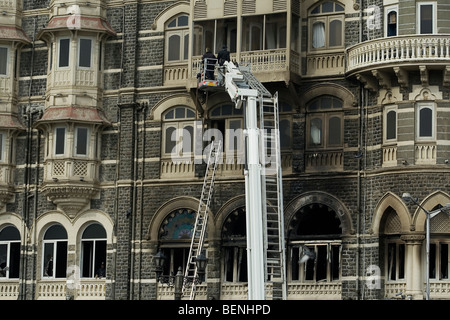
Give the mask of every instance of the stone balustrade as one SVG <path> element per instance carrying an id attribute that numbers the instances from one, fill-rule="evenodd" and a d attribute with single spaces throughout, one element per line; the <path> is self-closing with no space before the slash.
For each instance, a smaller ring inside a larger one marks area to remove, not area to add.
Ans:
<path id="1" fill-rule="evenodd" d="M 450 58 L 450 35 L 440 34 L 428 35 L 421 35 L 401 36 L 382 38 L 363 42 L 347 49 L 347 72 L 351 72 L 360 69 L 365 69 L 369 70 L 375 67 L 390 64 L 397 66 L 402 63 L 409 64 L 415 64 L 437 62 L 441 64 Z"/>

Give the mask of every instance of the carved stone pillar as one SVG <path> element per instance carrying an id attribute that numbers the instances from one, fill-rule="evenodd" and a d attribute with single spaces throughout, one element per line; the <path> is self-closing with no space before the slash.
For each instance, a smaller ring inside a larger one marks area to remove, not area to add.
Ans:
<path id="1" fill-rule="evenodd" d="M 410 296 L 414 299 L 423 299 L 423 276 L 422 267 L 421 250 L 423 241 L 425 238 L 425 234 L 411 234 L 401 236 L 401 240 L 405 241 L 406 246 L 405 259 L 406 264 L 405 268 L 406 284 L 406 290 L 405 295 Z"/>

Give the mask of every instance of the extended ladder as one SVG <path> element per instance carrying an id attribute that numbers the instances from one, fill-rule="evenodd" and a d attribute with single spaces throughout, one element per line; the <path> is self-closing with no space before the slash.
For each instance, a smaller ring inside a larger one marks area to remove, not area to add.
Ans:
<path id="1" fill-rule="evenodd" d="M 208 210 L 212 196 L 216 171 L 221 149 L 221 139 L 217 142 L 212 142 L 210 145 L 209 155 L 207 161 L 206 171 L 195 222 L 192 234 L 191 244 L 184 277 L 182 289 L 182 294 L 184 296 L 190 285 L 190 300 L 195 300 L 196 284 L 197 286 L 196 280 L 198 273 L 196 262 L 196 257 L 202 253 L 206 231 L 208 218 Z"/>
<path id="2" fill-rule="evenodd" d="M 264 241 L 264 245 L 266 280 L 273 283 L 273 292 L 281 290 L 281 294 L 276 294 L 286 300 L 287 293 L 285 263 L 284 224 L 282 178 L 279 126 L 278 93 L 273 96 L 256 78 L 248 69 L 240 67 L 240 69 L 249 87 L 258 91 L 260 124 L 260 143 L 262 172 L 261 183 L 262 201 L 266 204 L 263 208 L 263 216 L 265 228 Z"/>
<path id="3" fill-rule="evenodd" d="M 265 257 L 267 272 L 267 279 L 273 283 L 273 289 L 274 297 L 277 290 L 280 294 L 276 294 L 286 300 L 287 290 L 286 285 L 284 229 L 283 195 L 279 128 L 278 107 L 278 95 L 276 94 L 272 99 L 263 98 L 260 107 L 261 150 L 264 150 L 262 162 L 262 191 L 265 196 L 266 205 L 264 208 L 266 230 L 265 237 Z"/>

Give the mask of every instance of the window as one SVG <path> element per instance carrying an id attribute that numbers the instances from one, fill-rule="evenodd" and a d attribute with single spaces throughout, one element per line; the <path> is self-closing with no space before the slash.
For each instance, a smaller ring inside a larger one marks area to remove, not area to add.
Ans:
<path id="1" fill-rule="evenodd" d="M 296 213 L 294 218 L 290 224 L 289 229 L 290 230 L 288 248 L 288 277 L 293 281 L 310 282 L 327 281 L 325 282 L 337 281 L 340 279 L 341 237 L 342 231 L 341 222 L 335 210 L 328 206 L 320 203 L 313 203 L 299 209 Z"/>
<path id="2" fill-rule="evenodd" d="M 6 76 L 8 73 L 8 47 L 0 46 L 0 76 L 2 75 Z"/>
<path id="3" fill-rule="evenodd" d="M 166 62 L 176 62 L 187 61 L 189 57 L 189 38 L 188 19 L 188 15 L 182 15 L 173 19 L 167 24 L 166 29 Z"/>
<path id="4" fill-rule="evenodd" d="M 90 225 L 83 231 L 81 243 L 81 277 L 89 278 L 98 277 L 105 277 L 106 273 L 106 269 L 104 268 L 106 259 L 106 231 L 99 223 L 94 223 Z"/>
<path id="5" fill-rule="evenodd" d="M 291 280 L 294 281 L 310 282 L 308 281 L 318 282 L 327 281 L 327 282 L 339 280 L 340 276 L 340 255 L 341 245 L 338 243 L 323 243 L 319 244 L 307 243 L 303 243 L 303 244 L 292 247 L 291 254 L 291 271 Z"/>
<path id="6" fill-rule="evenodd" d="M 225 104 L 213 108 L 210 113 L 211 125 L 212 130 L 210 132 L 215 135 L 214 139 L 217 140 L 223 139 L 223 149 L 225 153 L 226 163 L 244 163 L 244 159 L 243 155 L 244 151 L 244 145 L 243 122 L 242 109 L 236 109 L 232 104 Z M 209 141 L 212 137 L 208 137 Z"/>
<path id="7" fill-rule="evenodd" d="M 177 106 L 166 112 L 163 117 L 164 124 L 163 125 L 163 155 L 177 158 L 178 157 L 192 157 L 194 150 L 194 128 L 195 112 L 189 108 L 182 106 Z"/>
<path id="8" fill-rule="evenodd" d="M 430 248 L 429 255 L 430 253 L 429 274 L 431 279 L 442 280 L 449 280 L 449 243 L 436 241 L 436 242 L 430 244 Z"/>
<path id="9" fill-rule="evenodd" d="M 66 38 L 64 38 L 59 40 L 59 60 L 58 65 L 60 68 L 67 67 L 69 66 L 70 46 L 70 39 Z"/>
<path id="10" fill-rule="evenodd" d="M 77 127 L 75 130 L 75 155 L 82 156 L 86 156 L 88 153 L 88 128 L 82 127 Z"/>
<path id="11" fill-rule="evenodd" d="M 80 38 L 79 41 L 79 50 L 78 55 L 79 53 L 78 66 L 80 67 L 89 68 L 91 67 L 92 53 L 92 39 Z"/>
<path id="12" fill-rule="evenodd" d="M 20 235 L 18 230 L 13 226 L 8 226 L 3 228 L 0 232 L 0 278 L 12 279 L 19 278 L 20 258 Z"/>
<path id="13" fill-rule="evenodd" d="M 5 161 L 6 157 L 5 156 L 6 149 L 5 151 L 5 134 L 1 132 L 0 133 L 0 162 L 3 161 Z"/>
<path id="14" fill-rule="evenodd" d="M 285 15 L 274 14 L 276 15 L 266 15 L 266 21 L 264 33 L 265 33 L 265 50 L 269 49 L 286 48 L 287 39 L 286 34 L 287 36 L 286 20 Z"/>
<path id="15" fill-rule="evenodd" d="M 311 11 L 310 19 L 311 39 L 311 49 L 315 50 L 322 49 L 342 48 L 344 44 L 343 42 L 344 28 L 344 7 L 337 3 L 328 1 L 314 7 Z"/>
<path id="16" fill-rule="evenodd" d="M 397 138 L 397 111 L 396 107 L 389 107 L 385 109 L 384 118 L 384 126 L 385 124 L 384 136 L 385 142 L 395 141 Z"/>
<path id="17" fill-rule="evenodd" d="M 279 105 L 279 131 L 280 147 L 281 151 L 287 151 L 291 150 L 291 144 L 292 130 L 291 128 L 292 118 L 290 115 L 293 111 L 291 105 L 285 102 L 279 102 L 278 107 Z M 268 135 L 272 134 L 271 133 L 271 128 L 275 125 L 270 121 L 265 121 L 265 125 Z M 266 146 L 268 151 L 271 149 L 270 140 L 268 140 Z"/>
<path id="18" fill-rule="evenodd" d="M 221 19 L 201 21 L 196 21 L 194 25 L 193 56 L 202 56 L 206 48 L 210 48 L 213 53 L 217 53 L 222 49 L 223 45 L 227 45 L 229 53 L 233 53 L 236 52 L 237 42 L 237 23 L 236 19 Z"/>
<path id="19" fill-rule="evenodd" d="M 428 103 L 419 103 L 417 106 L 417 140 L 431 140 L 435 138 L 435 133 L 434 106 Z"/>
<path id="20" fill-rule="evenodd" d="M 418 34 L 431 34 L 435 32 L 436 28 L 436 17 L 437 15 L 435 11 L 436 7 L 434 2 L 424 2 L 422 3 L 418 3 L 418 29 L 419 27 Z"/>
<path id="21" fill-rule="evenodd" d="M 243 18 L 242 45 L 242 51 L 248 51 L 263 50 L 263 16 L 251 16 Z"/>
<path id="22" fill-rule="evenodd" d="M 222 238 L 223 246 L 222 250 L 223 254 L 223 279 L 227 282 L 247 282 L 247 259 L 246 236 L 246 218 L 245 207 L 241 207 L 234 210 L 229 214 L 222 227 Z"/>
<path id="23" fill-rule="evenodd" d="M 386 8 L 385 13 L 386 11 L 386 16 L 385 33 L 387 37 L 396 36 L 398 32 L 397 31 L 397 13 L 398 9 L 397 6 L 392 6 L 394 7 L 390 7 Z"/>
<path id="24" fill-rule="evenodd" d="M 163 275 L 175 275 L 180 267 L 181 267 L 183 274 L 187 264 L 192 236 L 192 232 L 194 225 L 196 216 L 196 212 L 193 210 L 182 208 L 173 211 L 169 213 L 160 228 L 159 239 L 161 243 L 161 250 L 166 259 L 163 269 Z"/>
<path id="25" fill-rule="evenodd" d="M 308 136 L 308 148 L 327 148 L 342 147 L 343 143 L 343 116 L 342 112 L 336 112 L 342 109 L 342 101 L 339 99 L 332 96 L 328 96 L 324 95 L 312 101 L 308 106 L 307 124 Z"/>
<path id="26" fill-rule="evenodd" d="M 55 146 L 55 155 L 64 155 L 65 153 L 66 133 L 66 128 L 64 127 L 60 127 L 55 129 L 55 136 L 54 140 Z"/>
<path id="27" fill-rule="evenodd" d="M 54 43 L 52 41 L 50 44 L 49 51 L 49 55 L 48 53 L 49 59 L 48 63 L 49 69 L 49 71 L 51 71 L 53 66 L 53 47 Z"/>
<path id="28" fill-rule="evenodd" d="M 66 278 L 67 260 L 67 232 L 61 225 L 57 224 L 48 228 L 48 229 L 45 233 L 43 240 L 42 272 L 42 277 L 55 278 Z"/>
<path id="29" fill-rule="evenodd" d="M 387 261 L 386 276 L 388 281 L 393 281 L 400 280 L 405 278 L 405 244 L 396 242 L 392 242 L 387 244 Z"/>

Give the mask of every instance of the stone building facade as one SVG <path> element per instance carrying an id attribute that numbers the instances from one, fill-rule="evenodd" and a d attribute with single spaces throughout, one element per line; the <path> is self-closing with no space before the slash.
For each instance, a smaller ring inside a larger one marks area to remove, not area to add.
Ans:
<path id="1" fill-rule="evenodd" d="M 450 201 L 449 177 L 450 22 L 447 17 L 450 1 L 314 0 L 196 0 L 184 1 L 140 0 L 129 1 L 109 0 L 0 0 L 0 299 L 115 299 L 120 300 L 173 299 L 173 288 L 156 282 L 153 256 L 160 251 L 166 256 L 165 275 L 185 267 L 205 170 L 204 158 L 188 149 L 196 142 L 207 144 L 203 133 L 214 127 L 222 133 L 227 161 L 219 164 L 211 206 L 206 244 L 208 261 L 206 279 L 197 289 L 197 299 L 244 299 L 248 297 L 245 222 L 245 189 L 242 158 L 243 144 L 229 133 L 243 127 L 243 116 L 224 91 L 197 91 L 197 75 L 206 46 L 216 54 L 226 44 L 234 61 L 250 66 L 252 73 L 279 99 L 286 252 L 287 299 L 379 299 L 397 297 L 424 299 L 426 292 L 426 211 L 436 210 Z M 450 297 L 449 265 L 450 219 L 443 211 L 431 219 L 429 259 L 430 298 L 445 299 Z M 404 191 L 416 196 L 421 206 L 401 200 Z M 280 299 L 268 282 L 267 299 Z M 315 259 L 300 260 L 306 250 L 315 252 Z M 105 277 L 97 271 L 105 263 Z"/>

